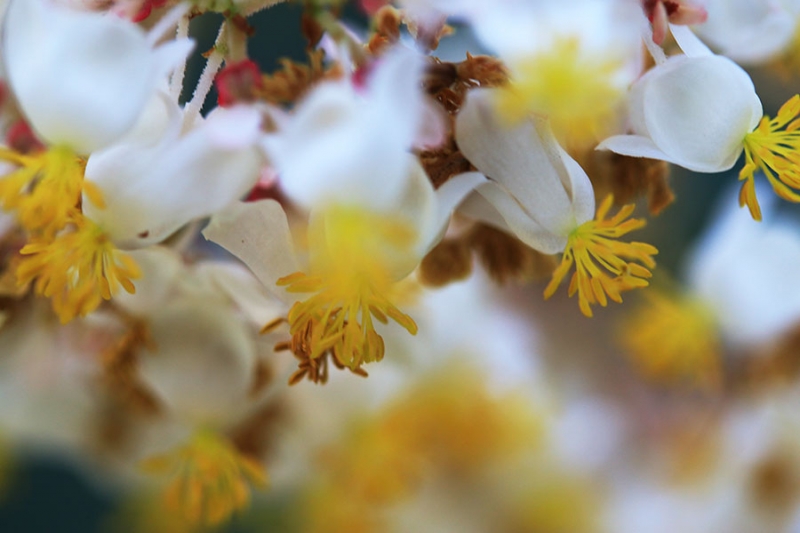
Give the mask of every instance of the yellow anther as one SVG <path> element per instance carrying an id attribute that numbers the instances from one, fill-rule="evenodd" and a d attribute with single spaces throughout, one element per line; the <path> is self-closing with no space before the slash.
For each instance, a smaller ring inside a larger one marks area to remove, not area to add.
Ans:
<path id="1" fill-rule="evenodd" d="M 229 519 L 233 513 L 248 507 L 250 499 L 249 483 L 260 487 L 267 486 L 267 477 L 263 466 L 256 461 L 243 455 L 226 439 L 210 431 L 199 431 L 190 442 L 172 453 L 147 460 L 143 466 L 146 471 L 158 474 L 172 473 L 175 477 L 165 491 L 165 504 L 173 510 L 179 513 L 191 524 L 215 526 Z"/>
<path id="2" fill-rule="evenodd" d="M 16 212 L 20 225 L 31 232 L 53 235 L 70 221 L 71 212 L 75 211 L 81 200 L 81 194 L 85 191 L 92 202 L 102 208 L 103 200 L 99 190 L 84 181 L 84 163 L 71 150 L 61 147 L 56 147 L 34 154 L 20 154 L 0 147 L 0 158 L 18 167 L 0 179 L 0 201 L 5 210 Z"/>
<path id="3" fill-rule="evenodd" d="M 684 295 L 668 293 L 664 291 L 650 290 L 644 296 L 645 300 L 623 324 L 620 334 L 621 341 L 635 365 L 643 375 L 649 379 L 668 384 L 684 380 L 694 385 L 709 387 L 719 387 L 721 376 L 721 344 L 714 315 L 703 302 Z"/>
<path id="4" fill-rule="evenodd" d="M 109 300 L 121 287 L 130 293 L 136 292 L 132 280 L 142 276 L 139 267 L 131 257 L 117 249 L 100 227 L 77 212 L 73 212 L 69 220 L 69 227 L 57 234 L 36 236 L 20 251 L 23 257 L 20 261 L 17 270 L 18 284 L 23 285 L 35 280 L 34 288 L 37 294 L 51 298 L 53 307 L 63 324 L 78 316 L 84 316 L 97 308 L 104 299 Z"/>
<path id="5" fill-rule="evenodd" d="M 800 117 L 800 95 L 795 95 L 782 106 L 774 119 L 765 116 L 755 130 L 747 135 L 744 140 L 745 164 L 740 172 L 739 179 L 744 182 L 741 188 L 739 199 L 740 206 L 747 205 L 754 220 L 761 220 L 762 216 L 755 189 L 755 174 L 759 169 L 764 173 L 777 195 L 790 202 L 800 202 Z"/>
<path id="6" fill-rule="evenodd" d="M 628 290 L 646 287 L 655 263 L 652 256 L 658 253 L 657 249 L 649 244 L 637 242 L 621 242 L 616 239 L 645 225 L 644 219 L 628 219 L 635 207 L 632 203 L 624 207 L 611 219 L 605 218 L 613 202 L 613 198 L 609 194 L 598 209 L 595 220 L 584 223 L 570 234 L 562 259 L 544 293 L 545 299 L 550 298 L 555 292 L 574 265 L 576 269 L 569 284 L 569 297 L 578 292 L 580 310 L 586 317 L 592 317 L 591 305 L 598 304 L 605 307 L 609 299 L 618 303 L 622 302 L 621 293 Z"/>
<path id="7" fill-rule="evenodd" d="M 288 315 L 292 335 L 305 331 L 312 332 L 305 337 L 310 347 L 310 358 L 316 358 L 329 351 L 335 355 L 341 364 L 356 369 L 362 364 L 382 360 L 384 353 L 383 338 L 374 330 L 374 319 L 385 324 L 390 318 L 412 334 L 416 334 L 417 327 L 413 320 L 394 305 L 393 300 L 398 288 L 394 266 L 399 258 L 410 255 L 414 234 L 407 223 L 356 208 L 335 208 L 320 218 L 325 221 L 310 229 L 311 257 L 310 274 L 299 272 L 280 279 L 278 285 L 293 293 L 314 293 L 309 298 L 294 305 Z"/>
<path id="8" fill-rule="evenodd" d="M 513 122 L 526 118 L 532 113 L 547 116 L 557 137 L 570 143 L 584 144 L 603 137 L 612 123 L 625 91 L 615 80 L 621 63 L 617 58 L 597 57 L 596 52 L 583 50 L 578 37 L 560 39 L 545 51 L 531 57 L 519 64 L 515 70 L 510 83 L 501 90 L 498 108 L 502 116 Z"/>

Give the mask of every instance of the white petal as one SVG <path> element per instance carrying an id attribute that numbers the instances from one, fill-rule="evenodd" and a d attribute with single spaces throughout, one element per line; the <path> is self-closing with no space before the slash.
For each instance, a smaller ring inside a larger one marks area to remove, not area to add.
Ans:
<path id="1" fill-rule="evenodd" d="M 556 142 L 546 124 L 540 119 L 535 118 L 515 126 L 503 124 L 492 108 L 493 90 L 472 90 L 469 95 L 456 120 L 456 140 L 460 149 L 468 160 L 490 179 L 500 184 L 518 203 L 538 225 L 559 234 L 573 228 L 575 222 L 571 194 L 573 179 L 588 179 L 584 172 L 582 177 L 570 176 L 564 161 L 566 155 Z"/>
<path id="2" fill-rule="evenodd" d="M 765 221 L 755 225 L 746 209 L 739 209 L 733 192 L 725 197 L 727 205 L 708 234 L 697 245 L 691 259 L 689 271 L 690 284 L 701 297 L 712 306 L 724 334 L 732 342 L 740 346 L 749 346 L 774 340 L 780 334 L 800 322 L 800 294 L 792 289 L 794 274 L 800 266 L 800 228 L 795 224 L 773 218 L 769 199 L 775 199 L 767 185 L 759 187 Z"/>
<path id="3" fill-rule="evenodd" d="M 236 307 L 242 310 L 254 326 L 259 328 L 281 316 L 285 316 L 288 309 L 284 303 L 275 299 L 262 283 L 247 269 L 243 266 L 235 263 L 215 261 L 206 261 L 197 265 L 194 275 L 199 278 L 206 279 L 222 293 L 226 295 Z"/>
<path id="4" fill-rule="evenodd" d="M 84 213 L 100 225 L 120 247 L 135 247 L 160 242 L 189 221 L 211 215 L 242 197 L 257 182 L 263 159 L 256 147 L 236 146 L 234 142 L 246 138 L 256 139 L 257 122 L 243 120 L 239 125 L 243 131 L 235 133 L 236 140 L 230 140 L 229 126 L 224 109 L 194 130 L 174 143 L 168 140 L 155 148 L 121 145 L 90 157 L 86 170 L 86 178 L 94 183 L 102 192 L 106 205 L 104 209 L 97 208 L 88 200 L 84 202 Z"/>
<path id="5" fill-rule="evenodd" d="M 112 143 L 133 126 L 155 87 L 155 60 L 145 35 L 136 25 L 115 17 L 92 13 L 72 11 L 40 0 L 12 0 L 5 20 L 4 57 L 10 84 L 24 112 L 40 137 L 52 144 L 66 145 L 81 153 L 89 153 Z"/>
<path id="6" fill-rule="evenodd" d="M 429 178 L 416 158 L 409 154 L 411 172 L 406 189 L 394 213 L 403 217 L 414 227 L 417 233 L 417 239 L 414 254 L 403 253 L 396 258 L 394 277 L 400 280 L 413 270 L 427 253 L 438 243 L 446 230 L 453 211 L 469 193 L 486 180 L 482 174 L 475 172 L 466 173 L 453 177 L 435 191 Z"/>
<path id="7" fill-rule="evenodd" d="M 787 5 L 783 2 L 776 2 L 769 0 L 707 0 L 708 21 L 696 28 L 699 34 L 723 54 L 743 64 L 752 64 L 764 62 L 778 54 L 789 46 L 795 33 L 797 21 L 797 9 Z"/>
<path id="8" fill-rule="evenodd" d="M 718 172 L 731 168 L 741 153 L 745 135 L 754 129 L 763 114 L 760 102 L 749 77 L 740 67 L 728 59 L 720 56 L 693 58 L 678 55 L 652 70 L 640 81 L 642 93 L 641 105 L 644 109 L 631 109 L 631 115 L 642 116 L 645 130 L 634 132 L 650 138 L 658 149 L 666 153 L 670 160 L 688 169 L 700 172 Z M 641 122 L 634 120 L 634 127 L 641 128 Z"/>
<path id="9" fill-rule="evenodd" d="M 641 157 L 655 159 L 675 163 L 671 158 L 657 147 L 650 138 L 639 135 L 616 135 L 608 138 L 602 141 L 596 148 L 598 150 L 608 150 L 623 155 L 634 157 Z"/>
<path id="10" fill-rule="evenodd" d="M 709 48 L 696 36 L 688 26 L 681 25 L 669 24 L 670 30 L 676 42 L 685 55 L 689 57 L 697 57 L 712 56 L 713 54 Z"/>
<path id="11" fill-rule="evenodd" d="M 136 290 L 134 295 L 121 290 L 115 297 L 114 302 L 132 315 L 143 317 L 152 313 L 163 305 L 173 294 L 174 285 L 183 268 L 183 261 L 178 253 L 170 249 L 159 246 L 130 252 L 131 257 L 135 260 L 142 272 L 142 277 L 134 282 Z"/>
<path id="12" fill-rule="evenodd" d="M 556 233 L 538 223 L 536 219 L 514 199 L 512 195 L 498 184 L 488 183 L 478 188 L 478 192 L 494 207 L 503 218 L 511 232 L 529 246 L 545 254 L 559 253 L 563 251 L 567 242 L 566 235 L 560 232 Z"/>
<path id="13" fill-rule="evenodd" d="M 285 298 L 287 293 L 276 289 L 276 283 L 279 278 L 300 271 L 296 257 L 286 216 L 280 204 L 272 200 L 265 200 L 256 202 L 235 204 L 215 215 L 203 232 L 205 238 L 221 246 L 240 259 L 268 289 Z"/>
<path id="14" fill-rule="evenodd" d="M 306 208 L 331 203 L 357 204 L 376 209 L 390 207 L 402 192 L 407 171 L 403 164 L 420 128 L 420 119 L 423 109 L 420 85 L 421 59 L 409 51 L 397 50 L 386 55 L 376 67 L 366 88 L 359 92 L 349 80 L 321 83 L 297 108 L 295 113 L 278 132 L 265 140 L 264 146 L 279 175 L 281 185 L 292 199 Z"/>
<path id="15" fill-rule="evenodd" d="M 176 301 L 160 309 L 151 316 L 150 329 L 154 341 L 158 348 L 155 353 L 142 352 L 139 357 L 141 377 L 145 385 L 157 395 L 173 412 L 198 422 L 230 422 L 233 413 L 240 409 L 252 384 L 256 358 L 254 332 L 227 308 L 207 304 L 206 300 L 189 298 Z"/>

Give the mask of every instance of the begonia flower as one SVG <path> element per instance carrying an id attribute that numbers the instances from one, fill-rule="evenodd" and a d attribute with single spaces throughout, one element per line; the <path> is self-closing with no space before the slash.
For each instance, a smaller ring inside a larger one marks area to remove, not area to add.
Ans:
<path id="1" fill-rule="evenodd" d="M 644 225 L 644 220 L 626 220 L 633 211 L 633 206 L 627 206 L 610 220 L 605 218 L 611 206 L 611 197 L 607 198 L 596 212 L 594 192 L 589 178 L 580 166 L 557 143 L 546 119 L 536 117 L 515 126 L 505 124 L 492 107 L 493 89 L 471 90 L 456 120 L 456 140 L 461 151 L 490 181 L 476 189 L 480 196 L 474 195 L 467 201 L 462 211 L 515 235 L 531 247 L 548 254 L 564 252 L 562 260 L 545 292 L 546 297 L 551 296 L 573 265 L 577 267 L 570 284 L 570 295 L 578 292 L 581 312 L 592 317 L 591 304 L 607 305 L 607 299 L 621 301 L 620 292 L 646 285 L 655 264 L 651 256 L 658 252 L 652 246 L 641 243 L 620 243 L 617 238 Z"/>

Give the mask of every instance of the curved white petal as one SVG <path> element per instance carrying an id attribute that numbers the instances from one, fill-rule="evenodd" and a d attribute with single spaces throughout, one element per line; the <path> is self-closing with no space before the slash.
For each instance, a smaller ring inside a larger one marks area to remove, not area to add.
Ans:
<path id="1" fill-rule="evenodd" d="M 230 422 L 232 417 L 243 404 L 252 383 L 256 357 L 254 331 L 244 323 L 228 308 L 208 304 L 204 299 L 186 298 L 168 304 L 151 315 L 150 331 L 157 348 L 154 353 L 142 352 L 139 357 L 140 373 L 143 383 L 159 397 L 172 412 L 197 422 Z"/>
<path id="2" fill-rule="evenodd" d="M 241 114 L 259 116 L 255 108 L 246 113 L 242 109 L 220 110 L 204 123 L 177 141 L 167 140 L 154 148 L 123 144 L 91 156 L 86 168 L 86 179 L 94 183 L 103 193 L 106 208 L 99 208 L 86 199 L 83 212 L 102 227 L 120 247 L 135 247 L 160 242 L 189 221 L 210 215 L 238 200 L 256 184 L 263 161 L 255 145 L 259 130 L 259 120 L 243 119 Z M 239 119 L 234 125 L 229 120 L 229 112 Z"/>
<path id="3" fill-rule="evenodd" d="M 712 52 L 692 31 L 688 26 L 681 25 L 669 24 L 670 30 L 676 42 L 685 55 L 689 57 L 696 57 L 713 56 Z"/>
<path id="4" fill-rule="evenodd" d="M 494 207 L 503 219 L 512 233 L 529 246 L 545 254 L 559 253 L 563 251 L 567 242 L 566 234 L 561 232 L 556 233 L 538 223 L 523 206 L 519 204 L 509 192 L 496 183 L 488 183 L 478 188 L 478 192 Z"/>
<path id="5" fill-rule="evenodd" d="M 636 139 L 620 145 L 619 140 L 607 141 L 602 145 L 611 150 L 613 145 L 629 151 L 635 147 L 649 157 L 655 157 L 658 150 L 667 155 L 665 159 L 688 169 L 700 172 L 718 172 L 731 168 L 741 153 L 745 135 L 755 128 L 763 114 L 761 103 L 747 74 L 737 65 L 728 59 L 720 56 L 707 56 L 691 58 L 684 56 L 676 56 L 653 69 L 639 81 L 632 91 L 630 114 L 635 134 L 650 139 L 657 150 L 650 150 L 646 143 Z"/>
<path id="6" fill-rule="evenodd" d="M 276 290 L 276 283 L 279 278 L 300 271 L 293 245 L 286 215 L 279 203 L 273 200 L 263 200 L 258 202 L 234 204 L 212 217 L 211 222 L 202 232 L 205 238 L 221 246 L 237 257 L 252 271 L 265 287 L 282 298 L 286 298 L 286 292 Z"/>
<path id="7" fill-rule="evenodd" d="M 434 190 L 429 178 L 416 157 L 409 155 L 411 169 L 406 188 L 402 197 L 393 213 L 403 217 L 415 229 L 417 236 L 413 254 L 403 253 L 398 255 L 394 263 L 394 278 L 401 279 L 414 269 L 422 259 L 439 241 L 447 229 L 451 215 L 458 205 L 480 184 L 486 182 L 486 178 L 478 172 L 465 173 L 451 178 L 438 189 Z"/>
<path id="8" fill-rule="evenodd" d="M 502 186 L 502 190 L 513 197 L 519 208 L 524 210 L 537 226 L 555 234 L 564 235 L 575 226 L 580 214 L 580 223 L 586 220 L 586 206 L 595 202 L 589 179 L 577 163 L 566 165 L 570 158 L 558 144 L 545 120 L 537 118 L 513 126 L 504 124 L 492 108 L 493 90 L 472 90 L 469 95 L 456 120 L 456 140 L 460 149 L 468 160 L 489 178 Z M 496 188 L 486 188 L 491 196 L 486 198 L 491 201 L 499 197 Z"/>
<path id="9" fill-rule="evenodd" d="M 43 0 L 12 0 L 6 16 L 3 55 L 10 84 L 25 114 L 38 134 L 49 143 L 68 146 L 80 153 L 88 153 L 109 145 L 134 125 L 142 108 L 152 94 L 156 81 L 155 59 L 144 33 L 135 25 L 119 18 L 95 13 L 73 11 Z"/>
<path id="10" fill-rule="evenodd" d="M 402 193 L 407 170 L 403 163 L 419 131 L 421 118 L 424 108 L 419 80 L 422 66 L 421 58 L 412 52 L 399 47 L 381 58 L 365 88 L 359 90 L 349 79 L 321 84 L 298 106 L 295 113 L 284 122 L 278 132 L 265 138 L 264 147 L 279 176 L 280 183 L 290 198 L 307 208 L 334 203 L 356 204 L 375 209 L 390 207 Z"/>

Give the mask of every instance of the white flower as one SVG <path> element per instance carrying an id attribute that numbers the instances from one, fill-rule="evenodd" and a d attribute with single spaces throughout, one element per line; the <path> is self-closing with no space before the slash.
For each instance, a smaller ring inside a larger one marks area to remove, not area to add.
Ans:
<path id="1" fill-rule="evenodd" d="M 8 7 L 3 36 L 3 56 L 10 86 L 36 133 L 51 145 L 65 146 L 79 153 L 87 154 L 108 145 L 121 137 L 135 124 L 143 108 L 155 91 L 157 82 L 190 51 L 192 41 L 178 40 L 154 49 L 144 31 L 128 21 L 98 13 L 74 11 L 46 0 L 13 0 Z"/>
<path id="2" fill-rule="evenodd" d="M 215 217 L 203 234 L 243 260 L 267 287 L 284 286 L 289 293 L 317 293 L 294 305 L 288 316 L 292 335 L 310 337 L 294 345 L 311 346 L 310 359 L 317 359 L 333 349 L 339 362 L 355 370 L 365 363 L 383 358 L 383 341 L 373 328 L 373 320 L 384 322 L 390 318 L 415 334 L 417 325 L 394 305 L 396 283 L 408 275 L 441 237 L 454 207 L 484 178 L 475 172 L 453 178 L 435 191 L 416 157 L 408 152 L 423 129 L 421 119 L 425 110 L 419 80 L 422 65 L 419 57 L 404 49 L 396 49 L 383 56 L 361 93 L 350 79 L 323 84 L 314 90 L 291 116 L 278 117 L 279 131 L 266 139 L 265 146 L 279 176 L 279 182 L 292 200 L 309 211 L 309 259 L 306 267 L 296 267 L 304 262 L 294 259 L 285 213 L 279 205 L 270 201 L 237 206 Z"/>
<path id="3" fill-rule="evenodd" d="M 580 225 L 593 219 L 595 207 L 594 191 L 586 173 L 557 143 L 546 120 L 537 117 L 514 126 L 506 125 L 492 108 L 494 89 L 471 90 L 456 122 L 456 139 L 460 149 L 467 159 L 489 178 L 490 182 L 480 186 L 477 191 L 495 210 L 500 219 L 490 214 L 489 205 L 480 206 L 474 195 L 462 209 L 473 214 L 482 213 L 479 217 L 505 230 L 509 230 L 530 246 L 545 253 L 558 253 L 564 250 L 570 233 Z"/>
<path id="4" fill-rule="evenodd" d="M 705 0 L 708 17 L 706 23 L 696 27 L 697 33 L 722 54 L 744 64 L 758 64 L 769 60 L 787 49 L 795 35 L 800 14 L 800 3 L 795 0 Z"/>
<path id="5" fill-rule="evenodd" d="M 591 182 L 581 167 L 559 146 L 546 120 L 536 116 L 515 126 L 503 122 L 492 107 L 493 90 L 471 90 L 456 120 L 456 140 L 461 151 L 491 182 L 478 188 L 479 196 L 473 195 L 462 207 L 463 212 L 514 234 L 525 243 L 542 252 L 551 254 L 564 251 L 563 259 L 545 293 L 546 298 L 552 295 L 573 265 L 577 267 L 570 287 L 570 295 L 577 289 L 582 313 L 591 317 L 590 304 L 598 303 L 605 307 L 608 298 L 621 302 L 620 292 L 645 285 L 650 273 L 645 267 L 627 261 L 633 258 L 651 269 L 655 264 L 650 256 L 658 252 L 651 246 L 640 243 L 623 244 L 615 239 L 643 225 L 644 221 L 624 220 L 633 212 L 633 206 L 628 206 L 609 220 L 605 219 L 611 204 L 611 197 L 607 198 L 595 214 L 595 198 Z"/>
<path id="6" fill-rule="evenodd" d="M 732 207 L 723 210 L 712 227 L 698 243 L 689 259 L 688 282 L 693 291 L 712 311 L 723 336 L 732 346 L 748 348 L 774 340 L 800 322 L 800 294 L 787 288 L 793 286 L 793 274 L 800 266 L 800 229 L 797 225 L 770 212 L 771 202 L 766 205 L 764 224 L 753 224 L 745 213 Z"/>
<path id="7" fill-rule="evenodd" d="M 629 95 L 630 124 L 634 134 L 610 137 L 601 143 L 597 149 L 606 149 L 625 155 L 664 160 L 697 172 L 719 172 L 731 168 L 742 153 L 744 137 L 757 126 L 763 114 L 761 103 L 748 74 L 728 58 L 711 54 L 708 50 L 691 48 L 686 55 L 674 56 L 649 71 L 634 84 Z M 689 29 L 672 27 L 675 32 Z"/>
<path id="8" fill-rule="evenodd" d="M 755 192 L 755 175 L 758 170 L 762 171 L 778 196 L 789 201 L 800 202 L 800 169 L 793 155 L 800 147 L 800 138 L 794 128 L 794 121 L 800 113 L 800 97 L 796 96 L 785 103 L 774 118 L 764 117 L 761 102 L 747 73 L 729 59 L 715 55 L 686 27 L 671 26 L 673 36 L 686 54 L 671 57 L 649 71 L 632 88 L 629 97 L 630 124 L 633 134 L 610 137 L 597 146 L 624 155 L 664 160 L 697 172 L 719 172 L 730 169 L 744 150 L 746 162 L 739 175 L 742 185 L 739 203 L 748 207 L 754 219 L 759 220 L 761 215 Z"/>

